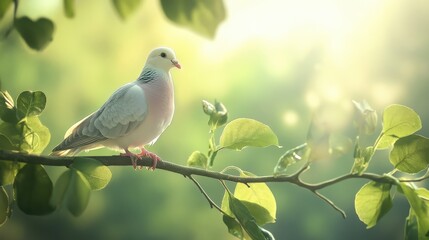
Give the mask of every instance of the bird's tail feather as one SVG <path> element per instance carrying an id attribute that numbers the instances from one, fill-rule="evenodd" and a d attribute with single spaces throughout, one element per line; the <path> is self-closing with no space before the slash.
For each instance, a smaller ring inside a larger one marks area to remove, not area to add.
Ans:
<path id="1" fill-rule="evenodd" d="M 76 149 L 68 149 L 64 150 L 54 151 L 48 155 L 52 156 L 72 156 L 78 153 L 79 151 L 80 153 L 80 149 L 78 148 L 74 148 Z"/>

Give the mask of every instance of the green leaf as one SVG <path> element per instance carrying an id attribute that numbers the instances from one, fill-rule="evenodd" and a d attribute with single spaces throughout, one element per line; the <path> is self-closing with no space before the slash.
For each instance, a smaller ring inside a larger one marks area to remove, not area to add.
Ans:
<path id="1" fill-rule="evenodd" d="M 77 158 L 70 167 L 79 171 L 85 178 L 90 186 L 91 190 L 98 190 L 102 189 L 107 186 L 111 179 L 112 175 L 110 169 L 97 160 L 89 158 Z"/>
<path id="2" fill-rule="evenodd" d="M 270 127 L 253 119 L 240 118 L 232 121 L 226 125 L 224 129 L 220 138 L 220 147 L 238 150 L 251 146 L 256 147 L 266 147 L 272 145 L 278 146 L 278 139 L 274 132 L 272 131 Z"/>
<path id="3" fill-rule="evenodd" d="M 271 223 L 275 222 L 276 210 L 276 203 L 275 198 L 271 191 L 265 183 L 249 183 L 248 185 L 240 183 L 237 183 L 234 193 L 234 197 L 240 200 L 247 208 L 259 226 L 267 223 Z M 228 192 L 225 192 L 222 202 L 221 209 L 226 213 L 233 217 L 233 213 L 229 205 Z M 250 177 L 254 176 L 252 173 L 246 172 L 240 170 L 240 176 L 245 177 Z"/>
<path id="4" fill-rule="evenodd" d="M 112 0 L 115 8 L 120 17 L 124 20 L 135 11 L 136 11 L 141 2 L 141 0 Z"/>
<path id="5" fill-rule="evenodd" d="M 27 117 L 40 115 L 44 109 L 46 105 L 46 97 L 44 93 L 40 91 L 33 92 L 27 91 L 23 91 L 18 97 L 16 106 L 17 108 L 17 117 L 20 119 Z"/>
<path id="6" fill-rule="evenodd" d="M 1 226 L 6 222 L 10 215 L 9 198 L 4 188 L 5 187 L 0 187 L 0 226 Z"/>
<path id="7" fill-rule="evenodd" d="M 412 208 L 411 210 L 410 208 L 409 215 L 406 219 L 405 225 L 404 238 L 406 240 L 413 240 L 418 239 L 418 226 L 417 217 Z"/>
<path id="8" fill-rule="evenodd" d="M 421 129 L 421 121 L 419 115 L 412 109 L 402 105 L 395 104 L 389 106 L 384 110 L 383 115 L 383 128 L 378 143 L 377 148 L 380 149 L 386 148 L 390 146 L 398 139 L 412 134 Z"/>
<path id="9" fill-rule="evenodd" d="M 66 16 L 66 17 L 71 18 L 73 18 L 75 15 L 75 10 L 74 3 L 75 5 L 75 0 L 64 0 L 63 3 L 64 8 L 64 12 Z"/>
<path id="10" fill-rule="evenodd" d="M 67 192 L 70 184 L 71 177 L 73 173 L 72 170 L 69 169 L 67 170 L 61 174 L 55 183 L 51 200 L 51 204 L 57 207 L 57 208 L 62 206 L 66 199 Z"/>
<path id="11" fill-rule="evenodd" d="M 235 197 L 243 202 L 249 210 L 257 222 L 258 225 L 263 225 L 267 223 L 271 223 L 275 222 L 276 212 L 276 202 L 274 196 L 269 188 L 266 183 L 249 183 L 248 185 L 240 183 L 237 183 L 234 193 Z M 253 174 L 246 172 L 241 172 L 239 176 L 246 177 L 250 177 L 254 176 Z M 250 204 L 246 204 L 247 201 Z"/>
<path id="12" fill-rule="evenodd" d="M 379 183 L 371 181 L 363 186 L 356 195 L 355 200 L 355 209 L 358 216 L 360 220 L 366 224 L 368 228 L 374 227 L 381 217 L 382 217 L 390 210 L 392 206 L 392 202 L 390 194 L 391 184 L 383 183 Z"/>
<path id="13" fill-rule="evenodd" d="M 410 206 L 414 213 L 417 220 L 418 230 L 418 240 L 425 240 L 429 239 L 429 217 L 428 219 L 429 211 L 429 190 L 421 188 L 420 189 L 416 189 L 406 183 L 401 183 L 397 186 L 399 187 L 399 192 L 403 193 L 409 202 Z"/>
<path id="14" fill-rule="evenodd" d="M 87 180 L 79 171 L 75 171 L 73 175 L 72 176 L 72 183 L 70 187 L 71 193 L 67 206 L 70 212 L 75 216 L 79 216 L 83 213 L 87 206 L 88 205 L 91 191 L 91 186 Z"/>
<path id="15" fill-rule="evenodd" d="M 265 229 L 261 227 L 259 227 L 261 231 L 264 235 L 266 240 L 275 240 L 275 239 L 272 233 Z"/>
<path id="16" fill-rule="evenodd" d="M 357 138 L 355 143 L 354 156 L 354 163 L 352 168 L 351 171 L 352 174 L 356 174 L 360 175 L 364 172 L 365 172 L 368 167 L 369 162 L 371 159 L 374 153 L 374 147 L 372 146 L 367 147 L 363 149 L 362 150 L 359 144 L 359 139 Z"/>
<path id="17" fill-rule="evenodd" d="M 11 4 L 13 0 L 3 0 L 1 1 L 0 2 L 0 20 L 1 20 L 7 11 Z"/>
<path id="18" fill-rule="evenodd" d="M 202 100 L 202 105 L 204 113 L 210 116 L 208 123 L 212 130 L 216 129 L 222 126 L 227 122 L 228 116 L 228 112 L 226 108 L 222 103 L 215 100 L 214 104 L 211 103 L 205 100 Z"/>
<path id="19" fill-rule="evenodd" d="M 207 163 L 208 159 L 206 155 L 198 151 L 194 151 L 190 156 L 187 161 L 187 166 L 203 168 L 204 169 L 207 167 Z"/>
<path id="20" fill-rule="evenodd" d="M 266 240 L 264 235 L 257 224 L 256 221 L 250 212 L 244 204 L 239 200 L 230 194 L 228 197 L 230 199 L 228 200 L 231 211 L 234 215 L 240 224 L 243 228 L 253 240 Z"/>
<path id="21" fill-rule="evenodd" d="M 403 172 L 410 173 L 416 173 L 426 169 L 429 163 L 429 139 L 419 135 L 409 135 L 411 136 L 403 137 L 396 141 L 392 150 L 389 157 L 390 161 L 395 168 Z"/>
<path id="22" fill-rule="evenodd" d="M 41 153 L 46 147 L 49 144 L 51 135 L 49 129 L 41 123 L 37 116 L 27 117 L 23 130 L 24 142 L 20 145 L 21 150 L 30 153 Z"/>
<path id="23" fill-rule="evenodd" d="M 44 168 L 39 164 L 27 164 L 20 170 L 16 176 L 14 183 L 14 194 L 18 207 L 25 213 L 31 215 L 45 215 L 52 212 L 54 208 L 49 201 L 51 197 L 53 188 L 52 182 L 46 172 Z"/>
<path id="24" fill-rule="evenodd" d="M 231 217 L 227 215 L 223 215 L 223 221 L 227 227 L 230 234 L 242 240 L 243 238 L 243 230 L 239 222 L 232 217 Z"/>
<path id="25" fill-rule="evenodd" d="M 52 21 L 46 18 L 40 18 L 36 21 L 31 20 L 27 17 L 22 17 L 15 20 L 14 26 L 29 47 L 35 50 L 42 50 L 47 47 L 47 45 L 53 40 L 54 25 Z"/>
<path id="26" fill-rule="evenodd" d="M 4 121 L 5 122 L 17 124 L 18 120 L 16 116 L 16 110 L 14 107 L 14 103 L 12 98 L 7 91 L 3 91 L 5 92 L 0 92 L 0 119 Z"/>
<path id="27" fill-rule="evenodd" d="M 66 206 L 70 213 L 76 217 L 81 215 L 84 211 L 88 205 L 91 191 L 91 187 L 89 183 L 85 177 L 82 173 L 74 169 L 69 169 L 60 176 L 57 181 L 55 185 L 52 201 L 58 207 L 62 206 Z"/>
<path id="28" fill-rule="evenodd" d="M 226 17 L 225 7 L 222 0 L 161 0 L 161 6 L 167 18 L 179 25 L 188 28 L 197 33 L 209 38 L 214 38 L 217 29 L 219 25 Z"/>
<path id="29" fill-rule="evenodd" d="M 288 167 L 296 163 L 296 162 L 304 160 L 305 162 L 308 158 L 310 149 L 309 149 L 307 144 L 305 143 L 287 151 L 287 152 L 280 157 L 274 169 L 274 175 L 278 176 L 279 175 L 286 173 Z"/>
<path id="30" fill-rule="evenodd" d="M 17 127 L 17 125 L 5 122 L 1 123 L 0 124 L 0 148 L 4 150 L 13 150 L 18 151 L 19 149 L 20 151 L 19 146 L 22 140 L 22 131 L 21 129 Z"/>
<path id="31" fill-rule="evenodd" d="M 16 163 L 15 162 L 1 161 L 0 164 L 0 186 L 4 186 L 7 185 L 12 184 L 18 171 L 19 167 L 20 166 Z"/>

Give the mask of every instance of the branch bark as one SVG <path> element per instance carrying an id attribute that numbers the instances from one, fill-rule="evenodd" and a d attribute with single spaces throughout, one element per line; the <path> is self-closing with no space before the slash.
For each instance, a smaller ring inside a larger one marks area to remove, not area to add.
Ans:
<path id="1" fill-rule="evenodd" d="M 247 185 L 250 183 L 287 182 L 306 189 L 310 191 L 330 205 L 344 217 L 346 213 L 325 196 L 321 194 L 317 191 L 348 179 L 364 179 L 386 183 L 397 184 L 397 180 L 385 175 L 379 175 L 371 173 L 365 173 L 358 175 L 350 173 L 318 183 L 307 183 L 300 178 L 302 173 L 309 169 L 309 164 L 304 165 L 300 170 L 293 174 L 289 175 L 274 176 L 242 177 L 204 169 L 184 166 L 165 161 L 159 161 L 157 164 L 157 169 L 163 170 L 183 175 L 193 181 L 201 192 L 209 202 L 210 206 L 215 208 L 222 213 L 225 214 L 211 199 L 198 182 L 193 177 L 193 175 L 205 177 L 220 180 L 243 183 Z M 0 161 L 12 161 L 26 163 L 41 164 L 47 166 L 63 166 L 67 167 L 72 164 L 74 160 L 82 158 L 91 158 L 99 161 L 107 166 L 132 166 L 131 158 L 124 156 L 102 156 L 68 157 L 46 156 L 33 155 L 0 150 Z M 148 167 L 152 166 L 152 159 L 147 157 L 137 161 L 137 165 Z M 415 182 L 425 180 L 427 176 L 414 179 Z M 400 180 L 400 182 L 411 182 L 414 180 L 406 179 Z"/>
<path id="2" fill-rule="evenodd" d="M 164 160 L 157 163 L 157 169 L 172 172 L 186 176 L 193 176 L 191 175 L 201 176 L 209 178 L 234 182 L 246 183 L 269 182 L 289 182 L 308 189 L 312 191 L 316 191 L 327 187 L 342 181 L 355 178 L 362 179 L 366 179 L 378 182 L 384 182 L 393 183 L 391 178 L 380 175 L 369 173 L 365 173 L 361 175 L 347 174 L 316 184 L 307 183 L 303 181 L 294 174 L 290 175 L 272 176 L 244 177 L 227 174 L 204 169 L 184 166 L 176 164 Z M 99 161 L 107 166 L 132 166 L 130 158 L 126 156 L 78 156 L 68 157 L 46 156 L 34 155 L 0 150 L 0 161 L 13 161 L 27 163 L 41 164 L 47 166 L 64 166 L 66 167 L 72 164 L 75 159 L 82 158 L 91 158 Z M 136 165 L 148 167 L 152 166 L 152 158 L 143 158 L 139 160 Z M 408 182 L 411 180 L 403 180 Z"/>

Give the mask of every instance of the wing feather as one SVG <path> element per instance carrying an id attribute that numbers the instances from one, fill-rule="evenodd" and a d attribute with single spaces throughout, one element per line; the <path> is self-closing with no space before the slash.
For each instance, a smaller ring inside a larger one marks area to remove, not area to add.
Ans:
<path id="1" fill-rule="evenodd" d="M 130 83 L 125 85 L 112 94 L 112 95 L 101 108 L 72 126 L 67 132 L 64 141 L 54 148 L 53 152 L 67 149 L 82 148 L 86 146 L 95 144 L 108 139 L 113 139 L 124 136 L 137 128 L 143 121 L 147 113 L 147 107 L 145 95 L 143 89 L 135 83 Z"/>

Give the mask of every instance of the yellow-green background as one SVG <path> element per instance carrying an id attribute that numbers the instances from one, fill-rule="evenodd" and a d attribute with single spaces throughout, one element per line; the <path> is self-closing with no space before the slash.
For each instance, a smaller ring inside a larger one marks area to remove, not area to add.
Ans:
<path id="1" fill-rule="evenodd" d="M 194 150 L 206 151 L 208 133 L 207 118 L 201 111 L 201 99 L 220 100 L 228 107 L 230 119 L 247 116 L 269 124 L 277 134 L 283 148 L 246 149 L 241 152 L 225 151 L 219 154 L 213 170 L 220 170 L 229 165 L 237 165 L 258 175 L 270 175 L 278 158 L 286 150 L 304 142 L 311 116 L 315 109 L 325 104 L 339 106 L 342 111 L 351 109 L 351 100 L 366 100 L 380 113 L 388 104 L 401 103 L 415 109 L 422 118 L 424 129 L 419 133 L 428 135 L 429 55 L 429 2 L 422 0 L 411 1 L 369 0 L 360 1 L 316 0 L 292 1 L 269 0 L 263 1 L 225 0 L 227 19 L 220 25 L 216 37 L 210 41 L 186 29 L 178 27 L 165 18 L 158 1 L 145 1 L 127 21 L 121 21 L 114 10 L 110 1 L 76 1 L 76 18 L 68 19 L 64 16 L 60 0 L 21 0 L 18 15 L 26 15 L 32 18 L 49 17 L 55 22 L 54 40 L 43 52 L 37 53 L 28 49 L 16 32 L 0 43 L 0 77 L 3 89 L 7 90 L 15 97 L 23 90 L 42 90 L 49 99 L 41 120 L 51 129 L 52 139 L 45 154 L 58 143 L 69 126 L 98 108 L 116 88 L 137 78 L 151 48 L 166 45 L 174 49 L 183 69 L 172 69 L 176 93 L 176 111 L 172 124 L 151 149 L 165 160 L 184 165 L 187 158 Z M 192 182 L 182 176 L 158 170 L 154 172 L 135 171 L 130 167 L 111 167 L 113 179 L 106 189 L 93 193 L 88 208 L 80 218 L 74 218 L 64 210 L 42 217 L 27 216 L 16 210 L 11 218 L 0 230 L 0 239 L 16 240 L 23 239 L 234 239 L 227 231 L 218 212 L 210 208 L 207 202 Z M 269 184 L 278 200 L 277 222 L 265 226 L 279 239 L 402 239 L 404 218 L 408 215 L 406 202 L 401 196 L 394 200 L 394 208 L 373 229 L 367 230 L 355 215 L 353 206 L 354 194 L 366 180 L 349 180 L 322 191 L 347 212 L 348 218 L 344 220 L 338 213 L 308 191 L 289 184 Z M 349 172 L 353 159 L 347 158 L 316 162 L 305 176 L 307 181 L 318 181 Z M 386 152 L 377 154 L 369 170 L 376 172 L 391 171 Z M 217 181 L 200 179 L 216 202 L 220 203 L 223 193 Z M 0 24 L 4 31 L 12 14 L 10 10 Z M 61 171 L 48 167 L 49 174 L 55 179 Z M 108 150 L 97 150 L 89 154 L 116 154 Z M 351 120 L 346 118 L 347 124 L 352 125 Z"/>

